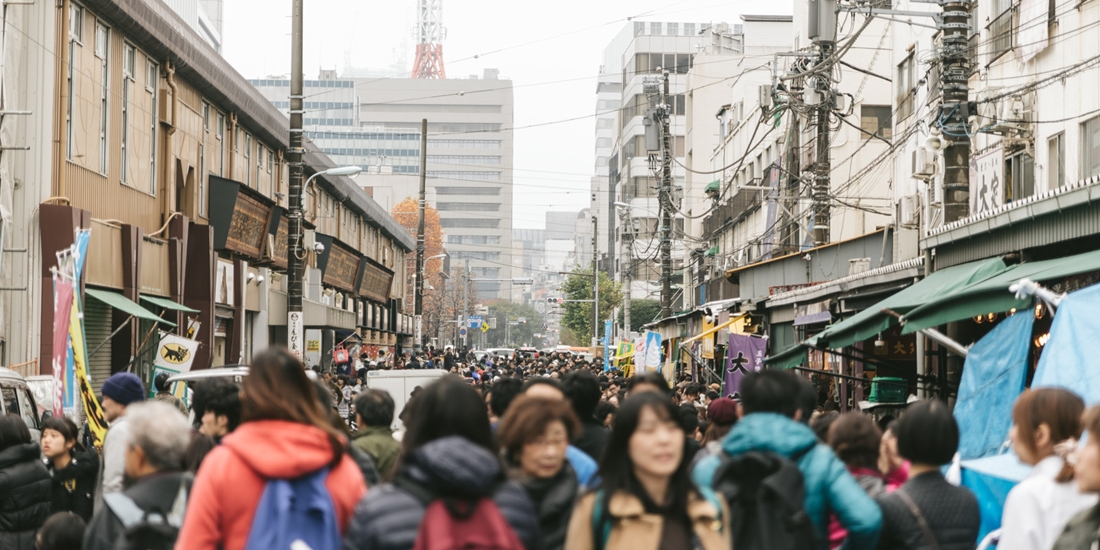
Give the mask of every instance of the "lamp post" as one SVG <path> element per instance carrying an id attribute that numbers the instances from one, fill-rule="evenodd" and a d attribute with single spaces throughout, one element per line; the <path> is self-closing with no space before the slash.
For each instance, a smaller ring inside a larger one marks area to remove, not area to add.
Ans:
<path id="1" fill-rule="evenodd" d="M 304 269 L 306 256 L 302 250 L 305 192 L 314 179 L 319 176 L 354 176 L 363 170 L 357 166 L 337 167 L 315 173 L 306 180 L 304 185 L 295 185 L 300 179 L 302 167 L 300 160 L 296 166 L 292 164 L 292 171 L 298 170 L 298 179 L 291 177 L 289 225 L 289 237 L 288 272 L 287 313 L 288 317 L 288 349 L 300 359 L 304 357 L 303 341 L 304 337 L 303 296 Z M 296 17 L 300 17 L 300 3 L 296 2 Z M 300 21 L 296 21 L 296 32 L 300 33 Z"/>

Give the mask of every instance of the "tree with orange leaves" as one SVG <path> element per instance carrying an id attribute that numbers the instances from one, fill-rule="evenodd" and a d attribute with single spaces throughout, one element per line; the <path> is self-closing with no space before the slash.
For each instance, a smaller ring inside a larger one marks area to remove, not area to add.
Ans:
<path id="1" fill-rule="evenodd" d="M 443 245 L 443 234 L 438 210 L 426 204 L 425 211 L 425 242 L 424 257 L 426 261 L 424 266 L 423 321 L 424 342 L 429 342 L 431 337 L 437 333 L 437 325 L 440 321 L 441 312 L 433 311 L 443 305 L 440 299 L 443 283 L 440 276 L 443 265 L 443 258 L 428 259 L 445 253 Z M 392 208 L 391 216 L 416 238 L 418 225 L 418 202 L 412 197 L 407 197 Z M 410 274 L 406 281 L 406 294 L 408 298 L 404 305 L 406 314 L 414 313 L 414 280 L 416 261 L 416 248 L 406 256 L 406 273 Z"/>

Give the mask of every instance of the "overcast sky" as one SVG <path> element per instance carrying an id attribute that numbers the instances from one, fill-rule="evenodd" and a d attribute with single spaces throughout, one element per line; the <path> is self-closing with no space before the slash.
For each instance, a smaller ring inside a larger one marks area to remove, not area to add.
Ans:
<path id="1" fill-rule="evenodd" d="M 525 126 L 595 115 L 596 80 L 604 49 L 633 17 L 643 21 L 725 22 L 739 23 L 739 13 L 762 13 L 762 9 L 751 1 L 719 2 L 715 0 L 558 0 L 543 2 L 524 0 L 444 0 L 443 21 L 447 31 L 444 50 L 445 70 L 451 78 L 465 78 L 486 68 L 499 68 L 502 78 L 512 79 L 515 89 L 514 228 L 543 228 L 545 211 L 576 211 L 588 206 L 590 182 L 594 169 L 594 117 L 520 130 Z M 416 0 L 305 0 L 304 72 L 307 79 L 316 78 L 320 68 L 343 70 L 346 65 L 389 71 L 392 76 L 406 77 L 413 59 Z M 289 74 L 291 0 L 226 0 L 224 5 L 223 54 L 247 79 Z M 789 1 L 769 4 L 780 13 L 790 14 Z"/>

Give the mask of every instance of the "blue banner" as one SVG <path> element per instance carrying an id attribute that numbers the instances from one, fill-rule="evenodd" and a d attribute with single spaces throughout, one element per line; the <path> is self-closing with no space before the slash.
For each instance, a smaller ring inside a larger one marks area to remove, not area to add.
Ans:
<path id="1" fill-rule="evenodd" d="M 1015 401 L 1023 390 L 1026 378 L 1034 317 L 1028 309 L 1006 319 L 974 345 L 966 358 L 954 413 L 960 432 L 958 451 L 964 461 L 998 454 L 1006 441 L 1012 422 L 1012 409 Z"/>
<path id="2" fill-rule="evenodd" d="M 75 252 L 74 257 L 75 268 L 74 279 L 76 283 L 76 289 L 73 296 L 74 303 L 78 304 L 78 310 L 84 312 L 83 299 L 79 286 L 85 261 L 91 230 L 87 229 L 77 230 L 74 239 Z M 74 412 L 78 397 L 78 386 L 74 376 L 75 368 L 73 344 L 70 336 L 67 345 L 63 403 L 65 411 Z M 79 321 L 82 325 L 80 333 L 83 334 L 83 315 Z"/>
<path id="3" fill-rule="evenodd" d="M 1031 387 L 1046 386 L 1061 387 L 1077 393 L 1090 406 L 1100 404 L 1100 371 L 1095 366 L 1096 358 L 1100 356 L 1100 323 L 1096 315 L 1096 304 L 1100 303 L 1100 285 L 1094 285 L 1068 295 L 1060 304 L 1053 321 L 1049 339 L 1044 347 Z"/>
<path id="4" fill-rule="evenodd" d="M 650 331 L 645 334 L 645 355 L 644 364 L 646 369 L 656 369 L 660 373 L 662 369 L 662 363 L 661 359 L 662 351 L 662 339 L 659 333 Z"/>

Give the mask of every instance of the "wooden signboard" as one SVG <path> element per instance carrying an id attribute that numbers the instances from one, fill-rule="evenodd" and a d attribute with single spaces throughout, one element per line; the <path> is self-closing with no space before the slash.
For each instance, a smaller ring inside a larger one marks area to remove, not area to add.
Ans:
<path id="1" fill-rule="evenodd" d="M 353 293 L 356 289 L 357 276 L 359 271 L 361 256 L 340 242 L 334 241 L 328 259 L 322 282 Z"/>
<path id="2" fill-rule="evenodd" d="M 394 276 L 392 272 L 372 261 L 368 259 L 364 259 L 365 265 L 359 287 L 359 294 L 376 302 L 386 304 L 389 300 L 392 281 Z"/>

